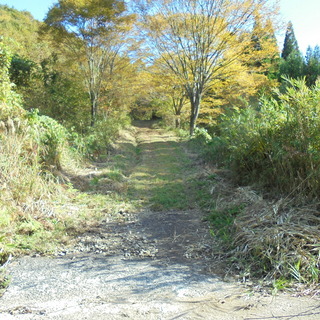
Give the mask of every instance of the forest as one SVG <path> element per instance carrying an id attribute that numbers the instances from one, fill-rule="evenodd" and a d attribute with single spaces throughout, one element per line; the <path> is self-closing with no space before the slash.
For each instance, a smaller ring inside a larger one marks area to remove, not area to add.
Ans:
<path id="1" fill-rule="evenodd" d="M 106 160 L 121 130 L 130 126 L 133 120 L 157 120 L 157 126 L 173 130 L 178 136 L 196 146 L 201 160 L 228 172 L 228 177 L 237 186 L 251 186 L 273 201 L 278 209 L 262 218 L 265 224 L 279 224 L 282 218 L 294 223 L 294 230 L 282 230 L 272 239 L 261 241 L 258 246 L 247 253 L 254 265 L 260 259 L 265 271 L 276 270 L 273 276 L 291 278 L 303 282 L 319 282 L 319 217 L 318 206 L 320 186 L 320 81 L 320 47 L 308 48 L 305 57 L 300 51 L 291 22 L 280 22 L 278 5 L 264 0 L 217 1 L 197 0 L 141 0 L 133 1 L 111 0 L 58 0 L 49 10 L 43 23 L 35 20 L 29 12 L 17 10 L 5 5 L 0 5 L 0 183 L 0 262 L 4 263 L 11 253 L 35 248 L 36 244 L 30 242 L 30 235 L 40 234 L 40 238 L 60 237 L 73 222 L 34 218 L 35 212 L 42 213 L 45 204 L 75 192 L 72 186 L 64 177 L 65 172 L 83 166 L 86 162 Z M 282 252 L 279 243 L 289 246 L 294 238 L 300 249 L 293 255 L 287 246 Z M 279 48 L 276 36 L 280 32 L 285 33 L 283 48 Z M 211 218 L 213 224 L 218 222 L 214 213 Z M 226 222 L 218 219 L 226 230 Z M 229 210 L 226 215 L 235 218 Z M 235 231 L 228 225 L 230 233 Z"/>

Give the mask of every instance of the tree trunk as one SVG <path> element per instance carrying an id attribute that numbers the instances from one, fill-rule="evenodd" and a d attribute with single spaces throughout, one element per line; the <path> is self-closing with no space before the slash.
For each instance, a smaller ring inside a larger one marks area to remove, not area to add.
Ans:
<path id="1" fill-rule="evenodd" d="M 194 135 L 194 131 L 196 126 L 196 122 L 194 117 L 192 113 L 190 116 L 190 126 L 189 133 L 190 131 L 190 136 L 193 136 Z"/>
<path id="2" fill-rule="evenodd" d="M 98 105 L 98 98 L 95 92 L 91 91 L 90 92 L 91 111 L 91 126 L 93 127 L 95 124 L 97 115 Z"/>
<path id="3" fill-rule="evenodd" d="M 192 136 L 194 135 L 194 131 L 196 127 L 196 123 L 198 118 L 200 106 L 200 103 L 201 99 L 200 94 L 196 93 L 195 95 L 190 96 L 191 109 L 190 120 L 190 136 Z"/>
<path id="4" fill-rule="evenodd" d="M 177 129 L 180 128 L 181 124 L 181 112 L 179 111 L 177 111 L 175 115 L 175 126 Z"/>
<path id="5" fill-rule="evenodd" d="M 175 127 L 176 129 L 180 128 L 181 122 L 180 117 L 176 117 L 175 122 Z"/>

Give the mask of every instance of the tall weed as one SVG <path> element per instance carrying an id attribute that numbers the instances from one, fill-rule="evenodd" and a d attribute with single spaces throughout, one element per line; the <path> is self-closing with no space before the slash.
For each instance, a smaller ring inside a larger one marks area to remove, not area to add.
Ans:
<path id="1" fill-rule="evenodd" d="M 2 192 L 1 199 L 21 203 L 27 200 L 27 198 L 38 198 L 47 193 L 44 180 L 39 173 L 41 173 L 41 169 L 40 164 L 34 161 L 34 154 L 32 153 L 32 149 L 28 149 L 29 142 L 27 138 L 15 135 L 8 136 L 4 139 L 1 139 L 0 148 L 0 179 L 2 187 Z"/>
<path id="2" fill-rule="evenodd" d="M 67 143 L 68 133 L 66 129 L 55 120 L 49 117 L 45 116 L 40 116 L 37 110 L 33 110 L 27 114 L 28 126 L 30 137 L 34 145 L 35 151 L 38 153 L 39 161 L 45 168 L 50 169 L 55 168 L 61 170 L 61 163 L 62 159 L 63 149 L 67 147 Z"/>

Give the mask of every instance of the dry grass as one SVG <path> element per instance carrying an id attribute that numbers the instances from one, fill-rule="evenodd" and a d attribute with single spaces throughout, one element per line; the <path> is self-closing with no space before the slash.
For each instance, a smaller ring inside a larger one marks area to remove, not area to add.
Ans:
<path id="1" fill-rule="evenodd" d="M 0 200 L 0 261 L 5 259 L 9 252 L 14 252 L 26 249 L 30 249 L 34 244 L 39 243 L 41 236 L 45 239 L 44 234 L 52 230 L 53 226 L 50 220 L 57 219 L 54 215 L 51 203 L 52 198 L 63 198 L 63 189 L 56 183 L 55 179 L 51 174 L 43 172 L 37 160 L 37 156 L 29 149 L 31 142 L 27 134 L 16 134 L 2 136 L 0 146 L 0 183 L 1 187 Z"/>
<path id="2" fill-rule="evenodd" d="M 50 179 L 49 175 L 44 176 L 45 173 L 41 170 L 40 166 L 36 160 L 36 155 L 29 148 L 29 141 L 28 137 L 19 135 L 10 135 L 2 139 L 0 145 L 0 165 L 1 169 L 0 178 L 2 191 L 1 196 L 2 200 L 14 201 L 19 204 L 27 202 L 35 198 L 41 198 L 44 194 L 49 195 L 50 191 L 48 188 L 48 179 Z"/>
<path id="3" fill-rule="evenodd" d="M 246 273 L 246 277 L 262 277 L 269 280 L 282 279 L 297 281 L 301 283 L 318 283 L 320 271 L 320 217 L 319 204 L 313 204 L 297 207 L 289 199 L 267 200 L 248 187 L 236 187 L 222 179 L 218 181 L 212 191 L 215 205 L 215 212 L 227 212 L 230 208 L 245 207 L 234 216 L 233 224 L 228 229 L 230 234 L 229 242 L 225 243 L 226 249 L 224 256 L 232 265 L 232 269 Z"/>
<path id="4" fill-rule="evenodd" d="M 292 278 L 300 282 L 309 282 L 318 283 L 319 279 L 320 247 L 320 214 L 316 205 L 305 207 L 292 207 L 288 201 L 282 199 L 276 202 L 262 201 L 248 206 L 244 212 L 240 216 L 236 218 L 234 223 L 235 233 L 233 244 L 235 248 L 230 253 L 237 257 L 244 257 L 250 261 L 252 270 L 260 274 L 264 274 L 271 278 Z"/>

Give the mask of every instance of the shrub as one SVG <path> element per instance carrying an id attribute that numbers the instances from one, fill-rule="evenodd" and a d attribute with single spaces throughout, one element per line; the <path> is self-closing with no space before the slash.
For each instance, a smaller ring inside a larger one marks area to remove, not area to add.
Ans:
<path id="1" fill-rule="evenodd" d="M 125 116 L 118 115 L 117 117 L 104 118 L 100 119 L 96 122 L 94 127 L 89 128 L 88 132 L 84 135 L 81 135 L 73 131 L 69 137 L 69 140 L 74 151 L 81 155 L 94 159 L 98 158 L 102 154 L 106 154 L 111 145 L 114 141 L 119 133 L 120 129 L 130 124 L 130 119 Z"/>
<path id="2" fill-rule="evenodd" d="M 202 144 L 208 143 L 210 142 L 212 138 L 208 132 L 205 128 L 200 128 L 196 127 L 194 131 L 194 134 L 193 139 L 199 140 L 198 141 Z"/>
<path id="3" fill-rule="evenodd" d="M 29 198 L 41 198 L 42 195 L 47 194 L 44 179 L 39 174 L 41 171 L 40 165 L 36 162 L 32 150 L 28 148 L 30 140 L 28 136 L 24 135 L 10 135 L 1 139 L 0 148 L 0 184 L 4 187 L 0 199 L 7 200 L 8 205 L 12 201 L 15 203 L 20 203 L 24 202 Z"/>
<path id="4" fill-rule="evenodd" d="M 40 116 L 37 110 L 33 110 L 27 114 L 28 124 L 30 128 L 31 139 L 33 139 L 36 144 L 35 146 L 38 150 L 38 154 L 40 163 L 46 168 L 51 169 L 55 168 L 59 170 L 61 169 L 61 162 L 62 154 L 67 142 L 68 134 L 67 130 L 55 120 L 49 117 L 45 116 Z"/>
<path id="5" fill-rule="evenodd" d="M 12 89 L 13 85 L 10 80 L 9 74 L 9 70 L 11 59 L 11 55 L 8 48 L 4 43 L 2 37 L 0 39 L 0 101 L 0 120 L 6 120 L 9 118 L 13 118 L 21 116 L 25 112 L 21 107 L 21 99 L 19 95 L 15 93 Z"/>
<path id="6" fill-rule="evenodd" d="M 50 198 L 61 199 L 63 196 L 61 187 L 56 183 L 56 179 L 46 169 L 61 168 L 62 154 L 65 148 L 67 132 L 64 128 L 51 118 L 39 115 L 37 111 L 27 112 L 21 107 L 21 99 L 14 91 L 8 75 L 8 68 L 10 64 L 10 55 L 0 39 L 0 176 L 0 225 L 1 229 L 0 242 L 0 264 L 4 263 L 11 253 L 21 250 L 35 249 L 40 243 L 47 248 L 52 237 L 50 233 L 52 228 Z M 0 274 L 0 289 L 7 280 Z"/>
<path id="7" fill-rule="evenodd" d="M 235 109 L 231 115 L 226 115 L 220 125 L 220 136 L 213 139 L 210 143 L 212 148 L 211 154 L 219 153 L 224 155 L 223 160 L 218 156 L 215 160 L 227 165 L 233 170 L 236 181 L 243 184 L 257 183 L 262 186 L 277 192 L 296 194 L 310 197 L 319 195 L 320 185 L 320 81 L 312 88 L 308 88 L 303 80 L 287 80 L 288 85 L 285 93 L 276 92 L 275 98 L 262 98 L 258 109 L 251 107 L 241 110 Z"/>
<path id="8" fill-rule="evenodd" d="M 254 184 L 264 187 L 268 192 L 276 196 L 276 202 L 273 196 L 268 201 L 256 196 L 252 197 L 252 192 L 244 192 L 246 188 L 239 187 L 236 193 L 230 191 L 230 186 L 224 191 L 220 184 L 217 200 L 224 199 L 223 203 L 247 204 L 245 208 L 230 220 L 230 213 L 220 210 L 213 211 L 210 218 L 217 236 L 229 242 L 225 251 L 226 255 L 239 270 L 249 271 L 253 274 L 283 281 L 293 280 L 306 283 L 319 283 L 319 211 L 318 202 L 320 187 L 320 81 L 313 88 L 308 88 L 303 80 L 288 80 L 285 93 L 276 91 L 275 96 L 261 99 L 259 108 L 249 107 L 242 110 L 236 109 L 231 113 L 223 116 L 215 137 L 207 145 L 208 150 L 207 154 L 218 163 L 228 166 L 239 184 Z M 236 203 L 237 193 L 242 190 L 241 195 Z"/>

